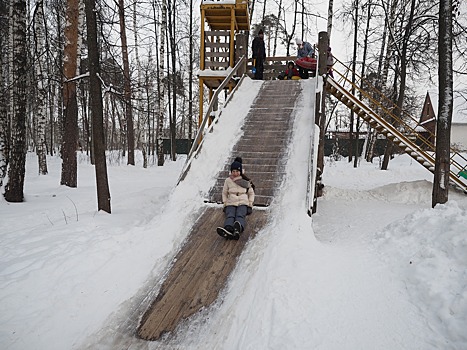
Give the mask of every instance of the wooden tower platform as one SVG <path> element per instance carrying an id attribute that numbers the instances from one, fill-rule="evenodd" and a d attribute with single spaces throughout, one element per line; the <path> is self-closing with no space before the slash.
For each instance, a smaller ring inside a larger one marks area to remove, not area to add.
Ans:
<path id="1" fill-rule="evenodd" d="M 231 0 L 230 2 L 202 1 L 200 6 L 201 16 L 201 22 L 200 67 L 199 75 L 200 93 L 200 107 L 199 124 L 201 124 L 203 117 L 204 91 L 204 87 L 209 88 L 209 99 L 211 99 L 214 90 L 218 88 L 229 73 L 229 68 L 233 68 L 238 60 L 243 56 L 247 54 L 247 42 L 248 32 L 250 28 L 248 0 Z M 226 87 L 231 91 L 236 83 L 236 79 L 231 79 Z M 246 64 L 243 68 L 237 72 L 237 76 L 243 75 L 246 71 Z"/>

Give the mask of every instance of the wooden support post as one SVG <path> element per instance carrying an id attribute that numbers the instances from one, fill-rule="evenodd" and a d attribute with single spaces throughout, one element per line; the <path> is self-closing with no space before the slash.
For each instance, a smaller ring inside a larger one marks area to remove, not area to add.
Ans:
<path id="1" fill-rule="evenodd" d="M 205 68 L 205 32 L 204 27 L 205 15 L 205 11 L 203 8 L 201 11 L 201 35 L 200 33 L 201 39 L 201 43 L 200 62 L 200 70 L 204 70 Z"/>
<path id="2" fill-rule="evenodd" d="M 231 15 L 230 34 L 230 67 L 234 68 L 235 64 L 235 35 L 234 37 L 235 31 L 235 22 L 236 24 L 235 17 L 235 9 L 233 6 L 231 9 Z"/>
<path id="3" fill-rule="evenodd" d="M 329 41 L 327 32 L 319 32 L 318 45 L 319 56 L 318 59 L 318 75 L 321 76 L 325 75 L 327 71 L 327 64 L 326 66 L 327 58 L 327 49 L 329 45 Z"/>
<path id="4" fill-rule="evenodd" d="M 324 170 L 324 151 L 325 137 L 326 117 L 325 108 L 326 88 L 325 90 L 327 68 L 326 61 L 327 49 L 329 44 L 328 37 L 328 33 L 323 31 L 319 33 L 318 49 L 319 53 L 318 62 L 318 76 L 323 78 L 323 87 L 322 92 L 319 97 L 317 96 L 315 109 L 317 112 L 317 124 L 320 129 L 320 137 L 318 151 L 316 185 L 316 196 L 318 197 L 322 196 L 322 187 L 321 176 Z"/>
<path id="5" fill-rule="evenodd" d="M 235 56 L 235 62 L 237 63 L 240 58 L 247 55 L 247 44 L 248 46 L 247 37 L 245 34 L 238 34 L 236 35 Z M 248 60 L 245 60 L 245 64 L 241 67 L 239 69 L 237 73 L 238 76 L 241 76 L 246 73 L 247 61 Z"/>
<path id="6" fill-rule="evenodd" d="M 199 116 L 198 129 L 201 125 L 203 120 L 203 108 L 204 90 L 204 81 L 201 77 L 199 80 Z"/>
<path id="7" fill-rule="evenodd" d="M 213 88 L 209 88 L 209 102 L 211 102 L 214 92 L 213 94 Z M 217 101 L 216 103 L 213 107 L 213 109 L 210 114 L 212 114 L 213 113 L 217 111 Z M 208 119 L 209 117 L 208 124 L 209 125 L 211 125 L 213 118 L 209 114 Z"/>
<path id="8" fill-rule="evenodd" d="M 205 68 L 205 29 L 204 31 L 205 25 L 205 10 L 201 8 L 201 31 L 200 35 L 201 39 L 200 62 L 200 70 L 204 70 Z M 201 78 L 199 78 L 199 110 L 198 129 L 201 125 L 203 120 L 204 86 L 204 80 Z"/>

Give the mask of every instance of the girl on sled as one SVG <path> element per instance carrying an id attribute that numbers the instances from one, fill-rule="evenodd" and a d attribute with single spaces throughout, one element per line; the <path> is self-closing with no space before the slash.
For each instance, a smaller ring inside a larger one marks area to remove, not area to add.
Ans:
<path id="1" fill-rule="evenodd" d="M 255 195 L 254 190 L 254 186 L 248 177 L 243 174 L 242 163 L 242 159 L 238 156 L 230 166 L 231 175 L 225 180 L 222 195 L 225 216 L 224 227 L 218 227 L 216 232 L 224 238 L 238 240 L 240 235 L 244 231 L 246 224 L 246 216 L 251 214 Z"/>

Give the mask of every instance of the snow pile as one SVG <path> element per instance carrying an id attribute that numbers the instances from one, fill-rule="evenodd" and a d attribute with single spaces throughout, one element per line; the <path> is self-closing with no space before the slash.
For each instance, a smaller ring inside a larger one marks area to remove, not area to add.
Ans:
<path id="1" fill-rule="evenodd" d="M 421 209 L 410 214 L 402 220 L 389 225 L 377 235 L 377 243 L 384 254 L 384 260 L 390 265 L 396 268 L 401 277 L 406 283 L 408 291 L 412 298 L 419 301 L 417 305 L 421 308 L 423 313 L 432 313 L 436 322 L 430 322 L 430 326 L 433 330 L 444 333 L 450 347 L 457 349 L 465 348 L 467 341 L 466 326 L 467 306 L 467 210 L 457 202 L 453 200 L 444 205 L 438 205 L 433 209 Z"/>

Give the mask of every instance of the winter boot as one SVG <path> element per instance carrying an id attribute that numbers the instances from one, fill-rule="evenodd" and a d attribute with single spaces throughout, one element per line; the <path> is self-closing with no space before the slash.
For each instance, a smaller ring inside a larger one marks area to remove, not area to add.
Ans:
<path id="1" fill-rule="evenodd" d="M 234 224 L 234 231 L 233 233 L 234 239 L 238 240 L 240 236 L 240 234 L 243 230 L 242 225 L 237 221 L 235 221 Z"/>
<path id="2" fill-rule="evenodd" d="M 226 228 L 221 227 L 217 227 L 216 230 L 219 235 L 227 239 L 237 239 L 234 237 L 236 237 L 234 233 L 233 234 L 233 229 L 231 230 L 228 229 L 232 227 L 231 226 L 227 226 Z"/>

